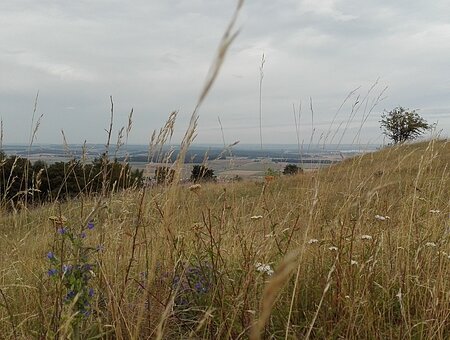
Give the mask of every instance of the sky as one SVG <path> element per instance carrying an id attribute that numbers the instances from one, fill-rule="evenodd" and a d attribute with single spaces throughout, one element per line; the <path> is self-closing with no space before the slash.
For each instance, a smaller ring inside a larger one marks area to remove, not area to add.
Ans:
<path id="1" fill-rule="evenodd" d="M 225 62 L 213 87 L 199 111 L 197 143 L 250 143 L 285 144 L 325 142 L 330 143 L 384 143 L 379 124 L 381 113 L 399 106 L 415 110 L 430 123 L 437 123 L 436 132 L 448 138 L 450 126 L 450 2 L 446 0 L 364 0 L 246 0 L 237 23 L 239 34 L 229 50 Z M 1 0 L 0 5 L 0 113 L 3 123 L 3 143 L 26 143 L 30 140 L 31 126 L 36 94 L 39 90 L 35 119 L 43 114 L 36 136 L 36 143 L 62 143 L 62 129 L 69 143 L 105 143 L 110 113 L 110 95 L 114 101 L 114 141 L 120 128 L 127 124 L 129 111 L 133 108 L 133 124 L 128 143 L 147 144 L 153 131 L 161 128 L 172 111 L 179 111 L 172 143 L 180 143 L 220 41 L 237 3 L 230 0 L 77 0 Z M 263 53 L 265 59 L 261 82 L 261 61 Z"/>

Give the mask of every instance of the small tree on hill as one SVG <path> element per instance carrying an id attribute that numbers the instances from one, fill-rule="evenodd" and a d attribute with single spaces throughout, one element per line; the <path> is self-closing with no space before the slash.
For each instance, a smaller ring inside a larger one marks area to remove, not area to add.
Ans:
<path id="1" fill-rule="evenodd" d="M 390 138 L 395 144 L 404 142 L 408 140 L 412 140 L 423 134 L 427 130 L 431 127 L 415 110 L 404 109 L 403 107 L 397 107 L 390 111 L 383 113 L 380 123 L 384 134 Z"/>
<path id="2" fill-rule="evenodd" d="M 203 181 L 215 181 L 216 177 L 214 174 L 214 170 L 210 169 L 203 165 L 194 165 L 192 170 L 190 179 L 194 182 Z"/>
<path id="3" fill-rule="evenodd" d="M 283 172 L 284 175 L 294 175 L 298 173 L 304 171 L 301 168 L 294 164 L 287 164 L 284 169 Z"/>

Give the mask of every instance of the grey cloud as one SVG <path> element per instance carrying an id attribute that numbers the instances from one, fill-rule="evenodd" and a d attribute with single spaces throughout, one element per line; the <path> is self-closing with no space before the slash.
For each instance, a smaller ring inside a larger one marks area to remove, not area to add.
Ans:
<path id="1" fill-rule="evenodd" d="M 0 3 L 0 41 L 0 114 L 5 120 L 6 142 L 27 141 L 28 131 L 22 125 L 29 120 L 35 92 L 40 89 L 39 110 L 45 113 L 39 137 L 40 142 L 60 142 L 60 129 L 66 130 L 71 142 L 104 142 L 103 129 L 108 119 L 109 95 L 115 95 L 117 129 L 126 122 L 126 115 L 133 106 L 135 110 L 135 127 L 131 138 L 133 143 L 146 143 L 151 131 L 160 127 L 170 111 L 180 109 L 176 139 L 181 137 L 223 31 L 234 8 L 235 2 L 218 0 L 118 1 L 102 0 L 73 2 L 9 0 Z M 266 53 L 263 88 L 263 123 L 266 142 L 296 143 L 291 104 L 303 100 L 302 132 L 306 137 L 311 129 L 311 121 L 307 107 L 309 96 L 313 97 L 316 115 L 316 127 L 323 131 L 349 91 L 361 85 L 361 96 L 380 77 L 379 91 L 388 84 L 387 98 L 376 108 L 368 121 L 364 135 L 373 140 L 381 136 L 377 124 L 380 111 L 399 105 L 420 109 L 426 119 L 439 119 L 440 128 L 449 131 L 450 56 L 450 21 L 447 15 L 450 11 L 448 1 L 429 2 L 420 0 L 390 2 L 386 1 L 288 0 L 276 1 L 246 1 L 239 23 L 241 31 L 231 50 L 215 85 L 200 112 L 199 142 L 217 143 L 217 118 L 219 114 L 228 135 L 247 143 L 258 143 L 259 64 L 262 52 Z M 348 116 L 351 109 L 347 105 L 339 116 L 335 127 Z"/>

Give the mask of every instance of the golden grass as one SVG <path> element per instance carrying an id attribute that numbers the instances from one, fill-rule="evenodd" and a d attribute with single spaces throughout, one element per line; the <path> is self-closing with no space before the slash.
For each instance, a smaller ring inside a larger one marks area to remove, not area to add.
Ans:
<path id="1" fill-rule="evenodd" d="M 144 193 L 131 190 L 111 195 L 106 204 L 95 216 L 95 229 L 89 232 L 87 242 L 95 247 L 101 242 L 103 250 L 92 256 L 95 267 L 93 314 L 82 321 L 82 339 L 101 334 L 105 338 L 133 339 L 142 338 L 247 338 L 252 334 L 254 338 L 309 338 L 383 339 L 387 338 L 446 339 L 450 333 L 450 264 L 449 227 L 450 178 L 448 171 L 450 148 L 448 141 L 431 142 L 393 147 L 345 161 L 333 167 L 292 177 L 277 178 L 269 183 L 204 184 L 194 191 L 182 186 L 176 191 L 163 187 L 149 189 Z M 53 317 L 57 289 L 46 273 L 49 265 L 45 254 L 55 246 L 55 229 L 49 217 L 62 214 L 73 228 L 82 225 L 96 203 L 95 199 L 87 197 L 65 203 L 2 216 L 0 227 L 0 332 L 5 339 L 49 338 L 56 330 L 61 338 L 75 336 L 70 326 L 71 310 L 66 304 L 58 323 Z M 191 271 L 197 271 L 195 279 L 206 284 L 205 291 L 186 290 L 174 284 L 177 278 L 186 283 Z M 275 271 L 272 277 L 255 269 L 256 262 L 270 265 Z M 172 211 L 172 217 L 164 216 L 166 211 Z"/>

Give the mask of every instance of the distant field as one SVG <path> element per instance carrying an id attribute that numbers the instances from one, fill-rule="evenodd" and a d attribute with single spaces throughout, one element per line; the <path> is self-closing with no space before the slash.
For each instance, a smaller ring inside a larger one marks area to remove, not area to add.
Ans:
<path id="1" fill-rule="evenodd" d="M 295 145 L 268 145 L 265 151 L 253 145 L 243 146 L 238 145 L 232 152 L 234 157 L 220 158 L 229 154 L 220 146 L 201 146 L 192 145 L 185 159 L 190 160 L 195 154 L 196 163 L 185 163 L 183 171 L 183 178 L 189 177 L 193 165 L 199 163 L 207 152 L 209 158 L 208 167 L 212 168 L 218 177 L 233 177 L 237 175 L 244 179 L 261 177 L 269 168 L 276 171 L 282 171 L 286 164 L 292 162 L 306 170 L 317 169 L 329 165 L 322 162 L 337 162 L 352 156 L 375 149 L 377 146 L 359 146 L 355 145 L 329 146 L 316 146 L 305 149 L 302 157 L 303 163 L 298 160 L 299 156 Z M 6 145 L 3 150 L 9 155 L 17 155 L 28 158 L 32 161 L 42 160 L 50 164 L 57 162 L 67 162 L 74 158 L 79 159 L 83 156 L 83 149 L 81 145 L 71 145 L 66 148 L 61 145 L 36 145 L 30 149 L 25 145 Z M 145 170 L 145 174 L 152 178 L 154 174 L 154 166 L 163 164 L 154 163 L 147 170 L 148 146 L 138 145 L 132 145 L 111 154 L 112 157 L 117 156 L 120 162 L 125 157 L 129 157 L 130 164 L 134 169 Z M 87 145 L 85 149 L 87 162 L 89 162 L 98 157 L 104 152 L 104 145 Z M 342 150 L 342 153 L 337 150 Z"/>
<path id="2" fill-rule="evenodd" d="M 262 159 L 245 159 L 239 158 L 237 159 L 217 160 L 213 160 L 206 163 L 207 166 L 215 171 L 215 175 L 221 178 L 230 178 L 235 176 L 239 176 L 243 179 L 255 179 L 264 176 L 267 170 L 270 169 L 281 172 L 288 163 L 284 162 L 274 162 L 270 160 Z M 141 170 L 145 170 L 145 174 L 148 178 L 154 176 L 155 169 L 159 166 L 167 166 L 163 163 L 153 163 L 147 167 L 147 163 L 133 163 L 132 161 L 131 166 Z M 307 171 L 327 166 L 319 163 L 310 163 L 306 164 L 296 164 L 300 167 Z M 194 165 L 203 163 L 189 163 L 184 165 L 183 170 L 183 178 L 189 178 L 192 167 Z M 339 161 L 336 157 L 335 162 Z"/>

